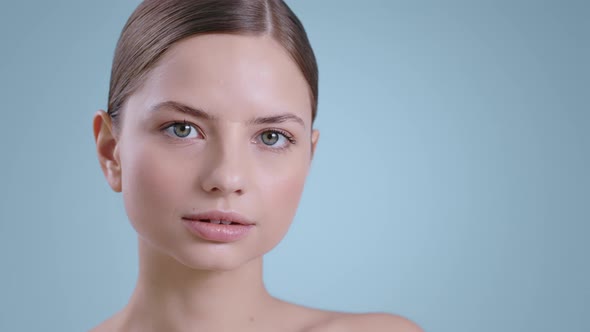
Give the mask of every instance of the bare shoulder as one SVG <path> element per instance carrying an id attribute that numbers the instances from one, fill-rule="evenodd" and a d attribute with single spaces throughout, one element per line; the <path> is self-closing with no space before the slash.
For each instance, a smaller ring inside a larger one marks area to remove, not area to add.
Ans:
<path id="1" fill-rule="evenodd" d="M 112 321 L 107 321 L 103 322 L 97 326 L 94 327 L 90 330 L 87 332 L 99 332 L 116 331 L 115 326 Z"/>
<path id="2" fill-rule="evenodd" d="M 425 332 L 417 324 L 402 316 L 385 313 L 370 313 L 362 314 L 340 313 L 333 313 L 330 317 L 319 324 L 308 330 L 308 332 L 363 332 L 367 331 L 376 332 Z"/>
<path id="3" fill-rule="evenodd" d="M 280 305 L 283 309 L 281 315 L 276 315 L 281 317 L 281 322 L 286 326 L 298 326 L 295 330 L 303 332 L 425 332 L 416 323 L 402 316 L 388 313 L 352 313 L 324 310 L 299 305 L 279 300 Z"/>
<path id="4" fill-rule="evenodd" d="M 104 321 L 97 326 L 93 328 L 89 331 L 87 332 L 114 332 L 119 330 L 120 320 L 120 312 Z"/>

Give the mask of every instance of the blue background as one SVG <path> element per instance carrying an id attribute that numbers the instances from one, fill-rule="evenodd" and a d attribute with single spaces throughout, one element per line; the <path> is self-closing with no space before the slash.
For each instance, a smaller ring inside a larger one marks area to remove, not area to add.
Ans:
<path id="1" fill-rule="evenodd" d="M 269 290 L 276 296 L 309 306 L 354 312 L 383 311 L 405 315 L 429 331 L 590 331 L 590 97 L 590 4 L 585 1 L 293 1 L 288 2 L 304 23 L 320 64 L 320 101 L 317 125 L 323 134 L 296 220 L 285 241 L 267 256 L 265 277 Z M 112 56 L 121 28 L 139 1 L 38 0 L 3 2 L 0 12 L 0 124 L 0 331 L 84 331 L 97 324 L 124 306 L 134 286 L 137 269 L 135 233 L 127 221 L 121 195 L 111 191 L 99 168 L 92 133 L 92 115 L 106 106 Z"/>

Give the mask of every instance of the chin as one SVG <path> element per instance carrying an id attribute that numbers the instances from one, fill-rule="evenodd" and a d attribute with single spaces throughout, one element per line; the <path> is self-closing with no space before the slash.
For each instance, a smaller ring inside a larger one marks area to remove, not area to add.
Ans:
<path id="1" fill-rule="evenodd" d="M 187 267 L 194 270 L 207 271 L 217 271 L 221 272 L 235 270 L 253 261 L 262 257 L 262 253 L 259 254 L 255 253 L 248 255 L 244 251 L 225 243 L 210 243 L 206 244 L 201 244 L 187 248 L 170 256 L 175 260 Z"/>

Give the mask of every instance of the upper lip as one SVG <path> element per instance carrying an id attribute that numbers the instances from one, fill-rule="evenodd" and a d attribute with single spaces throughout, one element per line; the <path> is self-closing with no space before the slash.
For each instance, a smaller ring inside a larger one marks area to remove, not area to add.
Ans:
<path id="1" fill-rule="evenodd" d="M 206 220 L 215 220 L 228 221 L 244 225 L 252 225 L 255 223 L 238 213 L 234 212 L 227 212 L 216 210 L 211 210 L 213 211 L 201 212 L 203 213 L 184 215 L 183 219 L 195 221 Z"/>

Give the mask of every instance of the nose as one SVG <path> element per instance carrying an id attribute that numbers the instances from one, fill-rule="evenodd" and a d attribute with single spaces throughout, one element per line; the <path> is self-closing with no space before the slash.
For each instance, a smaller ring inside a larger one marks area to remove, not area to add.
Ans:
<path id="1" fill-rule="evenodd" d="M 218 146 L 217 148 L 211 147 L 203 166 L 201 176 L 201 186 L 203 190 L 209 193 L 225 196 L 233 194 L 242 195 L 245 191 L 246 175 L 247 171 L 246 167 L 245 156 L 240 151 L 240 149 L 233 149 L 227 146 Z"/>

